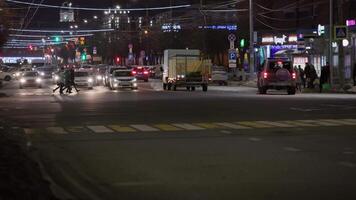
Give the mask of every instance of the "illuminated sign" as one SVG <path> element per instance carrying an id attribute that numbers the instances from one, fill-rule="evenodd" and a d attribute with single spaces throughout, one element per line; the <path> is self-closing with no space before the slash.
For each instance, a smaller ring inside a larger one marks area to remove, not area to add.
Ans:
<path id="1" fill-rule="evenodd" d="M 211 25 L 207 26 L 200 26 L 197 28 L 202 29 L 220 30 L 224 30 L 235 31 L 237 30 L 237 25 Z"/>
<path id="2" fill-rule="evenodd" d="M 162 31 L 165 32 L 178 32 L 182 29 L 181 25 L 177 24 L 173 24 L 173 25 L 169 23 L 170 24 L 163 24 L 161 27 Z"/>
<path id="3" fill-rule="evenodd" d="M 262 39 L 262 44 L 270 44 L 281 45 L 293 43 L 297 43 L 298 39 L 297 35 L 284 35 L 280 36 L 263 36 Z"/>
<path id="4" fill-rule="evenodd" d="M 318 36 L 320 36 L 324 34 L 325 34 L 325 26 L 323 26 L 319 24 L 318 27 L 318 31 L 317 32 Z"/>
<path id="5" fill-rule="evenodd" d="M 355 26 L 356 24 L 356 20 L 354 19 L 348 19 L 350 20 L 346 20 L 346 26 Z"/>

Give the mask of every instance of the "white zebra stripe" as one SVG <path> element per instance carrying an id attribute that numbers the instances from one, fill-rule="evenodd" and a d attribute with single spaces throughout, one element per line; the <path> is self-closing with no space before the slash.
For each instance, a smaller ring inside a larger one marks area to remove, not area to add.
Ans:
<path id="1" fill-rule="evenodd" d="M 149 132 L 158 131 L 160 130 L 153 127 L 143 124 L 135 124 L 133 125 L 129 125 L 132 127 L 136 129 L 144 132 Z"/>
<path id="2" fill-rule="evenodd" d="M 205 130 L 205 128 L 201 127 L 186 123 L 179 123 L 173 124 L 171 125 L 187 130 Z"/>
<path id="3" fill-rule="evenodd" d="M 96 133 L 113 133 L 114 131 L 104 126 L 87 126 L 87 128 L 89 128 L 91 130 Z"/>
<path id="4" fill-rule="evenodd" d="M 216 123 L 217 125 L 233 129 L 252 129 L 249 127 L 244 126 L 231 123 L 227 123 L 226 122 L 222 123 Z"/>
<path id="5" fill-rule="evenodd" d="M 50 127 L 46 128 L 48 132 L 58 134 L 67 134 L 69 133 L 65 130 L 63 129 L 65 128 L 59 127 Z"/>

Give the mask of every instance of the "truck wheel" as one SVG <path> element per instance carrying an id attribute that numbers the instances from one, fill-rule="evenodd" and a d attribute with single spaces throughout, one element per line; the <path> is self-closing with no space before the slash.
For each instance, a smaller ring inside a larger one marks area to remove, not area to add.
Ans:
<path id="1" fill-rule="evenodd" d="M 267 88 L 262 86 L 263 87 L 259 87 L 258 89 L 260 94 L 266 94 L 267 92 Z"/>
<path id="2" fill-rule="evenodd" d="M 195 87 L 192 87 L 191 90 L 194 91 L 195 91 Z"/>
<path id="3" fill-rule="evenodd" d="M 6 81 L 10 81 L 11 80 L 11 76 L 7 76 L 3 79 Z"/>
<path id="4" fill-rule="evenodd" d="M 203 85 L 202 86 L 202 90 L 205 92 L 207 92 L 208 88 L 209 87 L 205 84 Z"/>
<path id="5" fill-rule="evenodd" d="M 163 90 L 167 90 L 167 84 L 165 83 L 163 83 Z"/>
<path id="6" fill-rule="evenodd" d="M 296 88 L 295 87 L 291 87 L 287 89 L 288 95 L 295 95 L 296 93 Z"/>
<path id="7" fill-rule="evenodd" d="M 190 87 L 188 86 L 186 87 L 187 91 L 190 91 Z"/>

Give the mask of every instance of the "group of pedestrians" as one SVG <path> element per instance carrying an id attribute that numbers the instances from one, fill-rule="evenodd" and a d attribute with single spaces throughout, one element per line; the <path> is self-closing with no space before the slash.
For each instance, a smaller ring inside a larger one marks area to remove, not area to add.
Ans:
<path id="1" fill-rule="evenodd" d="M 75 81 L 75 77 L 74 70 L 73 68 L 69 68 L 67 69 L 61 68 L 58 74 L 57 89 L 56 87 L 53 91 L 54 94 L 58 89 L 59 91 L 59 93 L 62 94 L 65 92 L 70 94 L 71 92 L 72 94 L 72 89 L 74 88 L 78 94 L 79 91 L 76 86 Z"/>
<path id="2" fill-rule="evenodd" d="M 321 69 L 321 75 L 319 78 L 315 68 L 312 64 L 306 63 L 304 69 L 302 69 L 300 65 L 296 68 L 295 67 L 295 71 L 297 74 L 297 89 L 302 92 L 302 87 L 305 88 L 314 89 L 315 87 L 319 87 L 319 91 L 322 92 L 324 84 L 328 84 L 330 80 L 330 67 L 328 63 L 324 66 Z"/>

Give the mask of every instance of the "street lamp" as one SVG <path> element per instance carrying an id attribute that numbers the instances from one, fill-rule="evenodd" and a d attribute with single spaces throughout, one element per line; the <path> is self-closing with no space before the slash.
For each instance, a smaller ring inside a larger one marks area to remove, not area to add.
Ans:
<path id="1" fill-rule="evenodd" d="M 254 51 L 254 32 L 253 15 L 253 0 L 249 0 L 249 17 L 250 35 L 250 44 L 249 48 L 250 58 L 249 62 L 250 72 L 250 77 L 251 79 L 253 72 L 254 74 L 254 64 L 255 60 Z"/>
<path id="2" fill-rule="evenodd" d="M 88 23 L 88 20 L 86 19 L 83 20 L 84 23 Z"/>

